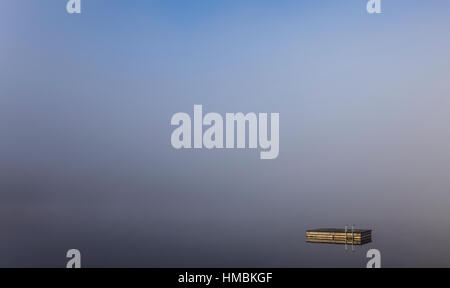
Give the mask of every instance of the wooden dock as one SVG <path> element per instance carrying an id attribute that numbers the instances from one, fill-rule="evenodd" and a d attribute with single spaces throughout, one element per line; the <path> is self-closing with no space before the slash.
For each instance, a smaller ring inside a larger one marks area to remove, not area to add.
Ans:
<path id="1" fill-rule="evenodd" d="M 372 230 L 358 229 L 347 229 L 325 228 L 320 229 L 314 229 L 306 231 L 306 242 L 317 243 L 344 244 L 355 245 L 363 245 L 372 242 Z"/>

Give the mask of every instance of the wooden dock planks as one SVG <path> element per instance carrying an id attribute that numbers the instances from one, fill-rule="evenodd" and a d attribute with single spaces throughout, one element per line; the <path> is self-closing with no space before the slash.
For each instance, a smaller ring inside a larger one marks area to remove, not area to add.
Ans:
<path id="1" fill-rule="evenodd" d="M 372 242 L 372 230 L 360 229 L 348 229 L 324 228 L 319 229 L 306 230 L 306 242 L 317 243 L 344 244 L 362 245 Z"/>

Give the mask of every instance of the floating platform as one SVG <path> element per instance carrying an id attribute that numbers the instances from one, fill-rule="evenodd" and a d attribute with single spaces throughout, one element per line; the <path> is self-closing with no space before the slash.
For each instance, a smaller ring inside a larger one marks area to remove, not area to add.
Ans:
<path id="1" fill-rule="evenodd" d="M 306 231 L 306 242 L 317 243 L 344 244 L 357 245 L 363 245 L 372 242 L 372 230 L 358 229 L 347 229 L 325 228 L 320 229 L 314 229 Z"/>

